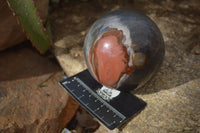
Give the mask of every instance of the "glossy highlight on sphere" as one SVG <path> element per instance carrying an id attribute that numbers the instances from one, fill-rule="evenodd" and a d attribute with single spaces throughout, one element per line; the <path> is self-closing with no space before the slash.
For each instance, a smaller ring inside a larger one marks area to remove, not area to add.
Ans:
<path id="1" fill-rule="evenodd" d="M 124 73 L 129 74 L 129 69 L 133 69 L 133 66 L 132 68 L 128 66 L 129 56 L 127 52 L 126 47 L 122 44 L 123 35 L 122 31 L 115 29 L 110 29 L 102 35 L 102 37 L 98 40 L 97 40 L 91 49 L 90 54 L 90 60 L 89 60 L 92 67 L 91 69 L 92 69 L 96 76 L 99 82 L 100 82 L 106 86 L 114 88 L 117 87 L 117 84 L 120 79 L 123 75 Z"/>
<path id="2" fill-rule="evenodd" d="M 148 17 L 142 13 L 132 10 L 123 10 L 114 11 L 107 14 L 98 19 L 91 27 L 88 32 L 85 39 L 84 46 L 84 52 L 87 65 L 89 70 L 91 74 L 97 81 L 106 86 L 112 88 L 123 90 L 130 90 L 143 85 L 157 72 L 162 63 L 164 56 L 165 51 L 165 47 L 161 32 L 154 22 Z"/>

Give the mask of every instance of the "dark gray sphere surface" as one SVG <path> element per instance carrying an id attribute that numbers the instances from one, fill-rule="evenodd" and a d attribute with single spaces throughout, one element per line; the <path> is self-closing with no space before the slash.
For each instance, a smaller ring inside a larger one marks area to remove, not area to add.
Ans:
<path id="1" fill-rule="evenodd" d="M 148 17 L 142 13 L 132 10 L 127 10 L 123 9 L 111 12 L 105 15 L 100 18 L 92 25 L 87 34 L 85 39 L 84 46 L 84 51 L 86 62 L 90 72 L 95 79 L 102 84 L 108 87 L 118 89 L 126 90 L 130 90 L 143 85 L 155 74 L 161 65 L 163 60 L 165 51 L 165 47 L 162 35 L 159 29 L 153 21 Z"/>

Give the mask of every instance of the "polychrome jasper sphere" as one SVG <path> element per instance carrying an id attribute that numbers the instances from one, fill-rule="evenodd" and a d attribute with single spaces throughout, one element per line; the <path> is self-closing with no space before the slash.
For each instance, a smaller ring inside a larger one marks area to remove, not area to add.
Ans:
<path id="1" fill-rule="evenodd" d="M 84 46 L 84 51 L 86 62 L 90 72 L 95 79 L 102 84 L 110 88 L 130 90 L 143 85 L 154 75 L 161 65 L 164 55 L 165 51 L 165 47 L 161 32 L 154 22 L 150 18 L 143 14 L 137 11 L 131 10 L 116 10 L 105 15 L 100 18 L 92 25 L 87 34 L 85 39 Z"/>

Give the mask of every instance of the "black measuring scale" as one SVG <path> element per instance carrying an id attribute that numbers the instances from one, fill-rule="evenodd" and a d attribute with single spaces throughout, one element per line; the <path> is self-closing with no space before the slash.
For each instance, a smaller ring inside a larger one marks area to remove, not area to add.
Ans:
<path id="1" fill-rule="evenodd" d="M 79 102 L 81 106 L 85 108 L 88 112 L 96 118 L 108 128 L 111 130 L 117 127 L 136 114 L 143 109 L 146 105 L 146 103 L 140 99 L 130 93 L 112 89 L 106 87 L 97 82 L 91 75 L 88 70 L 84 70 L 76 75 L 63 80 L 60 83 L 75 100 Z"/>

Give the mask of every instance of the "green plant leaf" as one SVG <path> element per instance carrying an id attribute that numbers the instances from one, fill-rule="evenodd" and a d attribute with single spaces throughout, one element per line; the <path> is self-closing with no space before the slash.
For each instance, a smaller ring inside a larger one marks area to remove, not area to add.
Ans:
<path id="1" fill-rule="evenodd" d="M 27 38 L 29 38 L 33 44 L 40 52 L 41 53 L 45 53 L 51 46 L 53 44 L 51 36 L 48 35 L 50 35 L 49 30 L 47 31 L 44 27 L 38 15 L 37 14 L 36 8 L 33 2 L 33 0 L 7 0 L 8 4 L 12 10 L 14 14 L 18 17 L 19 21 L 27 34 Z"/>

